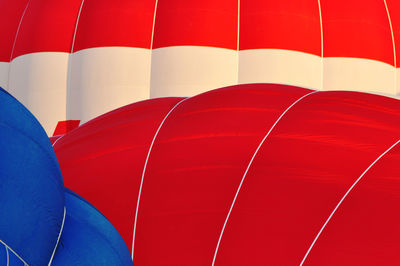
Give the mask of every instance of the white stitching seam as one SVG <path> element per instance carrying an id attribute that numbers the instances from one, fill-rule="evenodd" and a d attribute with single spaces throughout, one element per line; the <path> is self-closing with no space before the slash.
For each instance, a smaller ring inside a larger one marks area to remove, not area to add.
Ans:
<path id="1" fill-rule="evenodd" d="M 323 28 L 322 13 L 320 0 L 318 0 L 319 16 L 320 22 L 320 26 L 321 44 L 321 79 L 320 90 L 323 90 L 324 76 L 324 43 L 323 32 Z"/>
<path id="2" fill-rule="evenodd" d="M 8 71 L 8 77 L 7 86 L 7 90 L 10 90 L 9 84 L 11 71 L 11 66 L 12 56 L 13 56 L 16 43 L 20 29 L 22 22 L 29 5 L 31 1 L 32 0 L 29 0 L 26 5 L 22 15 L 21 16 L 19 23 L 14 40 L 11 52 L 9 62 L 10 60 L 10 63 Z"/>
<path id="3" fill-rule="evenodd" d="M 9 255 L 8 248 L 5 246 L 7 258 L 7 266 L 9 266 Z"/>
<path id="4" fill-rule="evenodd" d="M 396 142 L 385 151 L 373 162 L 367 168 L 360 176 L 351 186 L 344 195 L 331 213 L 327 220 L 325 222 L 313 241 L 300 264 L 300 266 L 302 266 L 307 258 L 311 250 L 315 244 L 322 232 L 325 228 L 335 213 L 347 196 L 357 184 L 373 166 L 385 155 L 400 142 L 400 140 Z"/>
<path id="5" fill-rule="evenodd" d="M 149 87 L 149 97 L 152 98 L 150 97 L 151 93 L 151 85 L 152 67 L 153 49 L 154 38 L 155 26 L 156 21 L 156 17 L 158 6 L 158 0 L 156 0 L 154 8 L 153 21 L 151 37 L 150 50 L 150 70 Z"/>
<path id="6" fill-rule="evenodd" d="M 238 0 L 238 16 L 237 33 L 237 84 L 239 84 L 240 66 L 240 0 Z"/>
<path id="7" fill-rule="evenodd" d="M 158 134 L 166 120 L 176 107 L 177 107 L 183 102 L 190 98 L 185 98 L 173 106 L 163 119 L 155 133 L 148 151 L 143 170 L 140 184 L 138 196 L 136 209 L 135 213 L 134 224 L 133 237 L 132 244 L 132 248 L 131 255 L 133 259 L 134 252 L 134 248 L 136 232 L 137 221 L 139 206 L 142 190 L 144 177 L 145 175 L 148 162 L 154 143 L 158 135 Z"/>
<path id="8" fill-rule="evenodd" d="M 58 237 L 56 243 L 56 244 L 53 250 L 50 260 L 48 264 L 50 266 L 54 257 L 56 250 L 58 246 L 59 242 L 60 239 L 62 234 L 65 221 L 66 215 L 66 208 L 64 207 L 63 217 L 61 226 Z"/>
<path id="9" fill-rule="evenodd" d="M 227 224 L 230 217 L 230 215 L 236 202 L 237 198 L 245 179 L 248 172 L 258 152 L 264 143 L 267 138 L 278 123 L 287 112 L 295 105 L 300 101 L 306 97 L 312 94 L 317 93 L 317 91 L 314 91 L 305 95 L 304 95 L 291 104 L 279 117 L 272 126 L 262 140 L 255 151 L 245 171 L 237 190 L 230 208 L 226 218 L 222 229 L 220 234 L 212 262 L 212 266 L 214 266 L 221 241 L 223 234 Z"/>
<path id="10" fill-rule="evenodd" d="M 14 255 L 18 258 L 26 265 L 28 265 L 25 260 L 21 258 L 22 257 L 18 255 L 11 247 L 7 245 L 4 241 L 0 240 L 0 243 L 4 245 L 9 250 L 13 253 L 14 253 Z"/>
<path id="11" fill-rule="evenodd" d="M 76 40 L 76 36 L 80 18 L 84 3 L 84 0 L 82 0 L 80 7 L 75 24 L 75 26 L 73 36 L 70 53 L 68 57 L 67 75 L 66 82 L 66 92 L 67 98 L 65 104 L 66 111 L 66 115 L 65 119 L 68 120 L 67 117 L 67 110 L 68 96 L 70 89 L 71 91 L 70 85 L 71 81 L 71 77 L 72 65 L 71 58 L 74 51 L 75 42 Z M 55 142 L 53 145 L 54 146 Z"/>
<path id="12" fill-rule="evenodd" d="M 389 10 L 387 4 L 386 0 L 383 0 L 387 14 L 388 19 L 391 33 L 392 43 L 393 48 L 394 64 L 394 72 L 395 70 L 394 77 L 394 90 L 396 94 L 397 92 L 397 68 L 396 48 L 395 44 L 394 33 L 391 18 Z"/>

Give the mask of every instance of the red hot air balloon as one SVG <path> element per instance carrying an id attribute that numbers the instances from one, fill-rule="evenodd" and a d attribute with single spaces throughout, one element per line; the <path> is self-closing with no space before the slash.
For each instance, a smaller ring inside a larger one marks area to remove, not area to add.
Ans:
<path id="1" fill-rule="evenodd" d="M 269 82 L 294 85 L 319 90 L 346 90 L 369 91 L 394 95 L 400 90 L 398 75 L 400 38 L 400 3 L 395 0 L 246 0 L 239 1 L 225 0 L 182 1 L 176 0 L 60 0 L 56 1 L 36 0 L 0 0 L 0 17 L 2 41 L 0 45 L 0 86 L 4 87 L 24 103 L 39 119 L 49 134 L 53 133 L 58 121 L 69 120 L 87 121 L 107 111 L 139 100 L 163 96 L 191 96 L 208 90 L 230 85 L 259 82 Z"/>
<path id="2" fill-rule="evenodd" d="M 59 139 L 54 146 L 66 185 L 84 196 L 105 214 L 116 227 L 132 250 L 135 265 L 396 265 L 398 261 L 400 216 L 398 211 L 400 184 L 398 176 L 400 161 L 400 102 L 396 99 L 358 92 L 336 91 L 314 91 L 297 87 L 269 84 L 252 84 L 228 87 L 208 92 L 189 98 L 164 98 L 139 102 L 116 110 L 94 119 Z"/>

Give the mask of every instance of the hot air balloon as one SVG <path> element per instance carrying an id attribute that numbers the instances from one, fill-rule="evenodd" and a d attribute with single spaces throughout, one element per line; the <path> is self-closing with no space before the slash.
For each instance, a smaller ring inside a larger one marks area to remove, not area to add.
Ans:
<path id="1" fill-rule="evenodd" d="M 398 175 L 400 161 L 400 102 L 392 98 L 359 92 L 339 91 L 317 91 L 279 84 L 248 84 L 226 87 L 188 98 L 164 98 L 141 101 L 110 112 L 88 122 L 58 139 L 54 146 L 66 185 L 91 201 L 115 226 L 131 249 L 135 265 L 397 265 L 400 231 L 399 199 L 400 183 Z"/>
<path id="2" fill-rule="evenodd" d="M 167 0 L 60 0 L 56 1 L 40 0 L 0 0 L 1 17 L 0 74 L 0 84 L 25 104 L 39 119 L 49 135 L 53 134 L 58 121 L 77 120 L 84 122 L 115 108 L 144 99 L 166 96 L 192 96 L 202 92 L 224 86 L 247 83 L 266 82 L 294 85 L 319 90 L 357 90 L 396 95 L 400 87 L 398 80 L 400 16 L 400 3 L 395 0 L 247 0 L 238 1 L 226 0 L 189 1 Z"/>
<path id="3" fill-rule="evenodd" d="M 12 96 L 0 88 L 0 226 L 0 265 L 101 265 L 132 265 L 130 254 L 123 240 L 116 230 L 104 216 L 88 202 L 70 190 L 64 191 L 63 182 L 58 162 L 46 133 L 31 113 Z"/>

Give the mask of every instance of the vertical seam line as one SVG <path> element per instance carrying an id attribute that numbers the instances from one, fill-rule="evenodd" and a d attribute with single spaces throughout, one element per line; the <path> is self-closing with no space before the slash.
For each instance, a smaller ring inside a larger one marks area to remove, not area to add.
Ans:
<path id="1" fill-rule="evenodd" d="M 56 251 L 62 234 L 65 222 L 66 214 L 66 209 L 64 205 L 63 217 L 61 226 L 56 243 L 56 244 L 54 248 L 50 259 L 48 265 L 50 266 L 52 262 Z"/>
<path id="2" fill-rule="evenodd" d="M 317 0 L 318 2 L 319 16 L 320 22 L 320 26 L 321 44 L 321 79 L 320 90 L 323 90 L 324 76 L 324 44 L 323 29 L 322 12 L 320 0 Z"/>
<path id="3" fill-rule="evenodd" d="M 382 0 L 384 1 L 385 8 L 386 10 L 390 28 L 392 41 L 393 50 L 394 64 L 394 72 L 395 70 L 394 77 L 394 91 L 396 95 L 397 91 L 397 63 L 396 49 L 394 35 L 393 27 L 389 10 L 386 0 Z"/>
<path id="4" fill-rule="evenodd" d="M 152 76 L 152 72 L 153 50 L 154 38 L 155 32 L 155 28 L 156 18 L 158 6 L 158 0 L 155 1 L 155 2 L 153 18 L 152 31 L 151 35 L 150 52 L 150 67 L 149 84 L 149 98 L 151 98 L 151 94 L 152 88 L 151 84 Z"/>
<path id="5" fill-rule="evenodd" d="M 310 252 L 314 246 L 319 237 L 333 216 L 337 210 L 341 205 L 348 195 L 359 182 L 372 167 L 384 156 L 397 145 L 400 141 L 399 139 L 398 141 L 393 144 L 387 149 L 370 164 L 366 169 L 350 187 L 338 203 L 329 216 L 325 222 L 316 236 L 313 241 L 302 260 L 300 264 L 300 266 L 302 266 L 307 258 Z"/>
<path id="6" fill-rule="evenodd" d="M 142 173 L 139 189 L 136 207 L 135 213 L 134 224 L 132 243 L 132 247 L 131 254 L 133 260 L 134 254 L 134 249 L 136 233 L 137 223 L 138 212 L 140 205 L 140 201 L 141 197 L 144 178 L 144 177 L 146 173 L 147 166 L 150 156 L 153 147 L 156 139 L 162 127 L 167 119 L 170 115 L 181 103 L 185 101 L 190 98 L 185 98 L 173 106 L 165 116 L 161 122 L 154 135 L 147 154 Z"/>
<path id="7" fill-rule="evenodd" d="M 23 259 L 22 258 L 22 257 L 17 254 L 14 250 L 3 241 L 0 238 L 0 243 L 4 245 L 9 250 L 19 259 L 25 264 L 23 265 L 30 265 Z"/>
<path id="8" fill-rule="evenodd" d="M 81 14 L 85 0 L 82 0 L 81 3 L 77 17 L 74 30 L 73 37 L 71 45 L 70 53 L 68 57 L 67 76 L 66 83 L 66 97 L 65 106 L 66 110 L 65 115 L 65 120 L 68 120 L 68 95 L 71 89 L 71 84 L 72 60 L 72 56 L 74 52 L 74 48 L 75 44 L 77 31 L 80 19 Z M 53 145 L 54 146 L 55 142 Z"/>
<path id="9" fill-rule="evenodd" d="M 237 17 L 238 15 L 237 32 L 237 66 L 237 84 L 239 84 L 240 62 L 240 10 L 241 4 L 240 0 L 238 0 L 238 12 Z"/>
<path id="10" fill-rule="evenodd" d="M 31 1 L 32 0 L 29 0 L 26 5 L 24 10 L 21 16 L 18 26 L 14 40 L 12 48 L 10 55 L 8 72 L 7 89 L 8 90 L 12 89 L 9 87 L 10 83 L 11 65 L 12 59 L 14 52 L 17 40 L 22 22 L 24 18 L 26 12 Z"/>
<path id="11" fill-rule="evenodd" d="M 213 259 L 212 264 L 212 266 L 216 265 L 215 264 L 216 259 L 217 255 L 224 232 L 232 211 L 237 200 L 237 198 L 243 184 L 249 170 L 256 156 L 268 137 L 281 119 L 283 118 L 288 111 L 292 109 L 292 107 L 302 100 L 306 97 L 310 95 L 319 92 L 317 91 L 313 91 L 313 92 L 306 94 L 299 98 L 295 101 L 287 108 L 285 110 L 277 119 L 273 125 L 271 126 L 269 130 L 260 143 L 253 154 L 252 158 L 251 158 L 247 167 L 244 173 L 233 200 L 225 220 L 218 240 Z"/>

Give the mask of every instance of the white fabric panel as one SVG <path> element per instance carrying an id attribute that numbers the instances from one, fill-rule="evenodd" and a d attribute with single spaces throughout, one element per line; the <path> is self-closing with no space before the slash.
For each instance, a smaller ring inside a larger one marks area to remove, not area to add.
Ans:
<path id="1" fill-rule="evenodd" d="M 7 89 L 8 82 L 9 68 L 9 63 L 7 62 L 0 62 L 0 87 L 4 88 L 2 89 Z"/>
<path id="2" fill-rule="evenodd" d="M 388 94 L 394 96 L 396 93 L 396 71 L 394 67 L 388 64 L 378 61 L 368 59 L 333 57 L 324 58 L 324 83 L 323 90 L 341 90 L 360 91 L 384 94 Z"/>
<path id="3" fill-rule="evenodd" d="M 237 51 L 221 48 L 193 46 L 174 46 L 154 49 L 152 53 L 151 78 L 151 98 L 157 97 L 174 96 L 191 96 L 220 87 L 237 84 L 237 75 L 238 58 Z"/>
<path id="4" fill-rule="evenodd" d="M 40 122 L 48 134 L 52 135 L 56 127 L 58 121 L 65 120 L 66 114 L 66 87 L 68 63 L 69 54 L 60 52 L 39 52 L 20 56 L 14 59 L 10 64 L 9 86 L 8 91 L 26 106 L 36 117 Z"/>
<path id="5" fill-rule="evenodd" d="M 396 68 L 396 78 L 395 76 L 396 80 L 396 96 L 399 97 L 400 95 L 400 68 Z"/>
<path id="6" fill-rule="evenodd" d="M 149 49 L 125 47 L 100 47 L 82 50 L 71 54 L 69 69 L 67 104 L 67 119 L 78 120 L 82 123 L 114 109 L 131 103 L 149 98 L 150 92 L 150 70 L 151 54 Z"/>
<path id="7" fill-rule="evenodd" d="M 294 85 L 319 90 L 322 84 L 322 62 L 321 57 L 314 55 L 301 52 L 278 49 L 256 49 L 252 50 L 243 50 L 239 52 L 239 84 L 250 83 L 273 83 Z"/>

